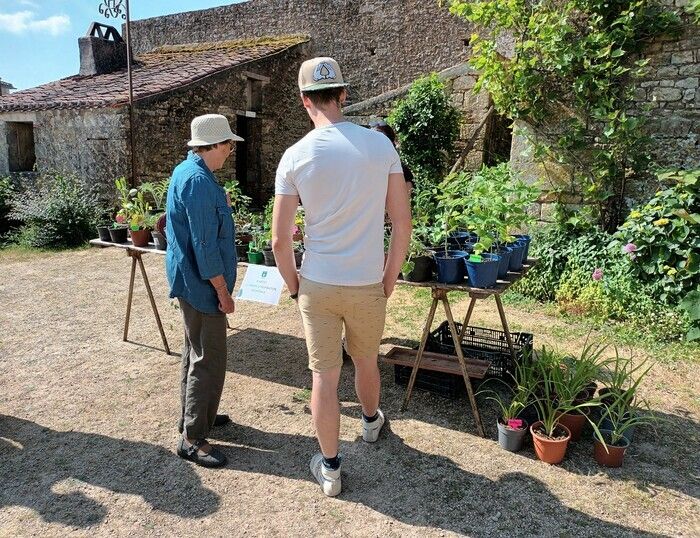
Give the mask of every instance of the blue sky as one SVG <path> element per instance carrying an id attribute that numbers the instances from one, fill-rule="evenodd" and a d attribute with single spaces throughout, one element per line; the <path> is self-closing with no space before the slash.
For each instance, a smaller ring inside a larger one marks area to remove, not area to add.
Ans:
<path id="1" fill-rule="evenodd" d="M 121 19 L 117 22 L 113 19 L 107 20 L 100 15 L 99 7 L 103 0 L 0 0 L 0 79 L 12 83 L 17 89 L 24 89 L 76 74 L 79 69 L 78 38 L 85 35 L 91 22 L 95 21 L 107 23 L 121 29 Z M 233 3 L 237 0 L 130 0 L 131 19 L 141 19 L 167 14 L 202 9 Z"/>

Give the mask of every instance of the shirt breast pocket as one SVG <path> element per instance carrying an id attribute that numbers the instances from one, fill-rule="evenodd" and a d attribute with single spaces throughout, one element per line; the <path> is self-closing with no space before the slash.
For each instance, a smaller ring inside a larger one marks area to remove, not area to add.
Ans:
<path id="1" fill-rule="evenodd" d="M 218 238 L 221 239 L 230 237 L 231 233 L 232 225 L 232 216 L 231 209 L 227 206 L 217 206 L 218 228 Z"/>

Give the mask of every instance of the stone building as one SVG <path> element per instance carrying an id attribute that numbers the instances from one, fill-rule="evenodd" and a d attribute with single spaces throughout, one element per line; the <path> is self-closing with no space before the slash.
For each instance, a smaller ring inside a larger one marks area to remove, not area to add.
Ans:
<path id="1" fill-rule="evenodd" d="M 267 199 L 262 178 L 273 176 L 276 162 L 285 148 L 307 131 L 308 122 L 305 113 L 295 102 L 296 96 L 286 90 L 296 84 L 297 66 L 308 53 L 304 49 L 309 37 L 297 35 L 260 39 L 247 39 L 211 42 L 180 46 L 161 46 L 134 57 L 134 115 L 135 161 L 139 182 L 165 178 L 185 155 L 191 118 L 197 115 L 212 112 L 226 114 L 235 130 L 246 139 L 235 148 L 235 154 L 220 173 L 222 180 L 237 176 L 247 192 L 259 200 Z M 128 174 L 130 160 L 129 143 L 128 85 L 125 70 L 125 46 L 114 29 L 107 29 L 102 37 L 90 35 L 80 39 L 81 74 L 0 98 L 0 175 L 29 173 L 34 169 L 75 173 L 89 184 L 96 184 L 105 195 L 112 193 L 114 178 Z"/>
<path id="2" fill-rule="evenodd" d="M 136 182 L 166 177 L 183 156 L 190 118 L 204 112 L 224 113 L 247 142 L 240 144 L 220 178 L 238 177 L 245 191 L 262 204 L 274 188 L 274 169 L 284 149 L 307 132 L 310 123 L 298 101 L 295 72 L 303 59 L 315 55 L 331 55 L 339 61 L 351 86 L 348 114 L 352 120 L 365 125 L 370 116 L 385 116 L 417 76 L 439 71 L 464 119 L 459 146 L 466 167 L 470 169 L 505 157 L 535 176 L 538 169 L 521 157 L 522 140 L 512 139 L 507 123 L 494 114 L 488 96 L 471 93 L 476 75 L 466 65 L 471 28 L 464 20 L 451 16 L 445 6 L 435 1 L 411 0 L 252 0 L 216 8 L 134 21 L 131 29 L 134 58 Z M 80 39 L 82 74 L 0 98 L 0 174 L 37 168 L 74 171 L 91 183 L 111 185 L 115 177 L 128 174 L 129 120 L 123 46 L 116 32 L 99 33 L 92 27 L 89 35 Z M 651 103 L 650 128 L 658 143 L 657 156 L 662 163 L 691 165 L 700 162 L 698 68 L 700 61 L 700 36 L 697 26 L 687 25 L 681 38 L 649 45 L 652 70 L 639 93 L 640 103 Z M 506 39 L 498 47 L 506 56 L 513 47 Z"/>

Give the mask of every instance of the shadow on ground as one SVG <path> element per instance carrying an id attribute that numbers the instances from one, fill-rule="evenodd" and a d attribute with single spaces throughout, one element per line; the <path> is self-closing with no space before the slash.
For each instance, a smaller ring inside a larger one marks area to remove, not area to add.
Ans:
<path id="1" fill-rule="evenodd" d="M 697 442 L 700 437 L 700 423 L 694 421 L 687 411 L 678 410 L 678 414 L 655 413 L 659 419 L 656 429 L 641 426 L 628 453 L 627 462 L 621 469 L 602 468 L 593 458 L 592 428 L 586 429 L 579 443 L 571 443 L 565 461 L 560 465 L 567 471 L 588 476 L 603 472 L 613 479 L 627 482 L 648 493 L 659 487 L 674 490 L 695 498 L 700 497 L 700 482 L 695 471 L 700 467 L 700 454 L 697 450 Z M 229 336 L 229 370 L 244 375 L 300 388 L 310 388 L 311 380 L 306 365 L 307 354 L 304 339 L 255 329 L 245 329 Z M 393 366 L 380 364 L 382 379 L 382 407 L 388 416 L 394 418 L 407 418 L 476 435 L 476 427 L 465 392 L 454 400 L 416 389 L 406 412 L 400 410 L 406 387 L 395 383 Z M 477 396 L 483 422 L 488 438 L 497 439 L 496 422 L 498 410 L 495 403 L 488 401 L 483 396 Z M 357 401 L 354 389 L 351 361 L 345 361 L 339 392 L 342 401 Z M 359 418 L 361 409 L 357 406 L 342 406 L 341 411 L 346 415 Z M 536 459 L 532 446 L 528 446 L 520 453 L 524 458 Z M 383 343 L 410 346 L 411 341 L 384 339 Z M 479 390 L 479 385 L 474 383 L 475 392 Z"/>
<path id="2" fill-rule="evenodd" d="M 401 522 L 479 536 L 491 536 L 502 531 L 506 535 L 547 535 L 551 533 L 573 535 L 579 532 L 604 536 L 662 536 L 607 522 L 564 506 L 542 482 L 520 472 L 507 473 L 495 481 L 463 470 L 447 457 L 424 453 L 404 444 L 403 439 L 396 435 L 387 423 L 377 444 L 369 445 L 358 439 L 352 443 L 342 443 L 341 450 L 344 456 L 343 490 L 339 502 L 358 503 Z M 246 426 L 231 424 L 217 434 L 217 439 L 235 444 L 224 449 L 229 459 L 229 468 L 299 480 L 311 480 L 307 464 L 309 457 L 316 449 L 316 440 L 308 436 L 266 432 Z"/>
<path id="3" fill-rule="evenodd" d="M 203 487 L 200 479 L 189 463 L 162 447 L 142 442 L 136 442 L 90 433 L 56 431 L 33 422 L 12 416 L 0 415 L 0 482 L 4 486 L 0 490 L 0 507 L 16 505 L 35 510 L 45 521 L 78 527 L 92 526 L 104 520 L 108 510 L 101 503 L 79 491 L 64 493 L 56 492 L 64 488 L 79 490 L 83 483 L 106 489 L 113 492 L 140 496 L 155 509 L 185 518 L 201 518 L 217 511 L 221 500 L 216 493 Z"/>

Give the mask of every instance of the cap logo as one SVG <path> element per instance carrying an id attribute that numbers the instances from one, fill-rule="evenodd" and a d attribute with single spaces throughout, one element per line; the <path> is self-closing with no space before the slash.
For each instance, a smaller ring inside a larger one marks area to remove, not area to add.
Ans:
<path id="1" fill-rule="evenodd" d="M 316 82 L 324 80 L 335 80 L 337 77 L 334 69 L 329 63 L 325 62 L 320 62 L 316 67 L 313 74 L 313 80 Z"/>

